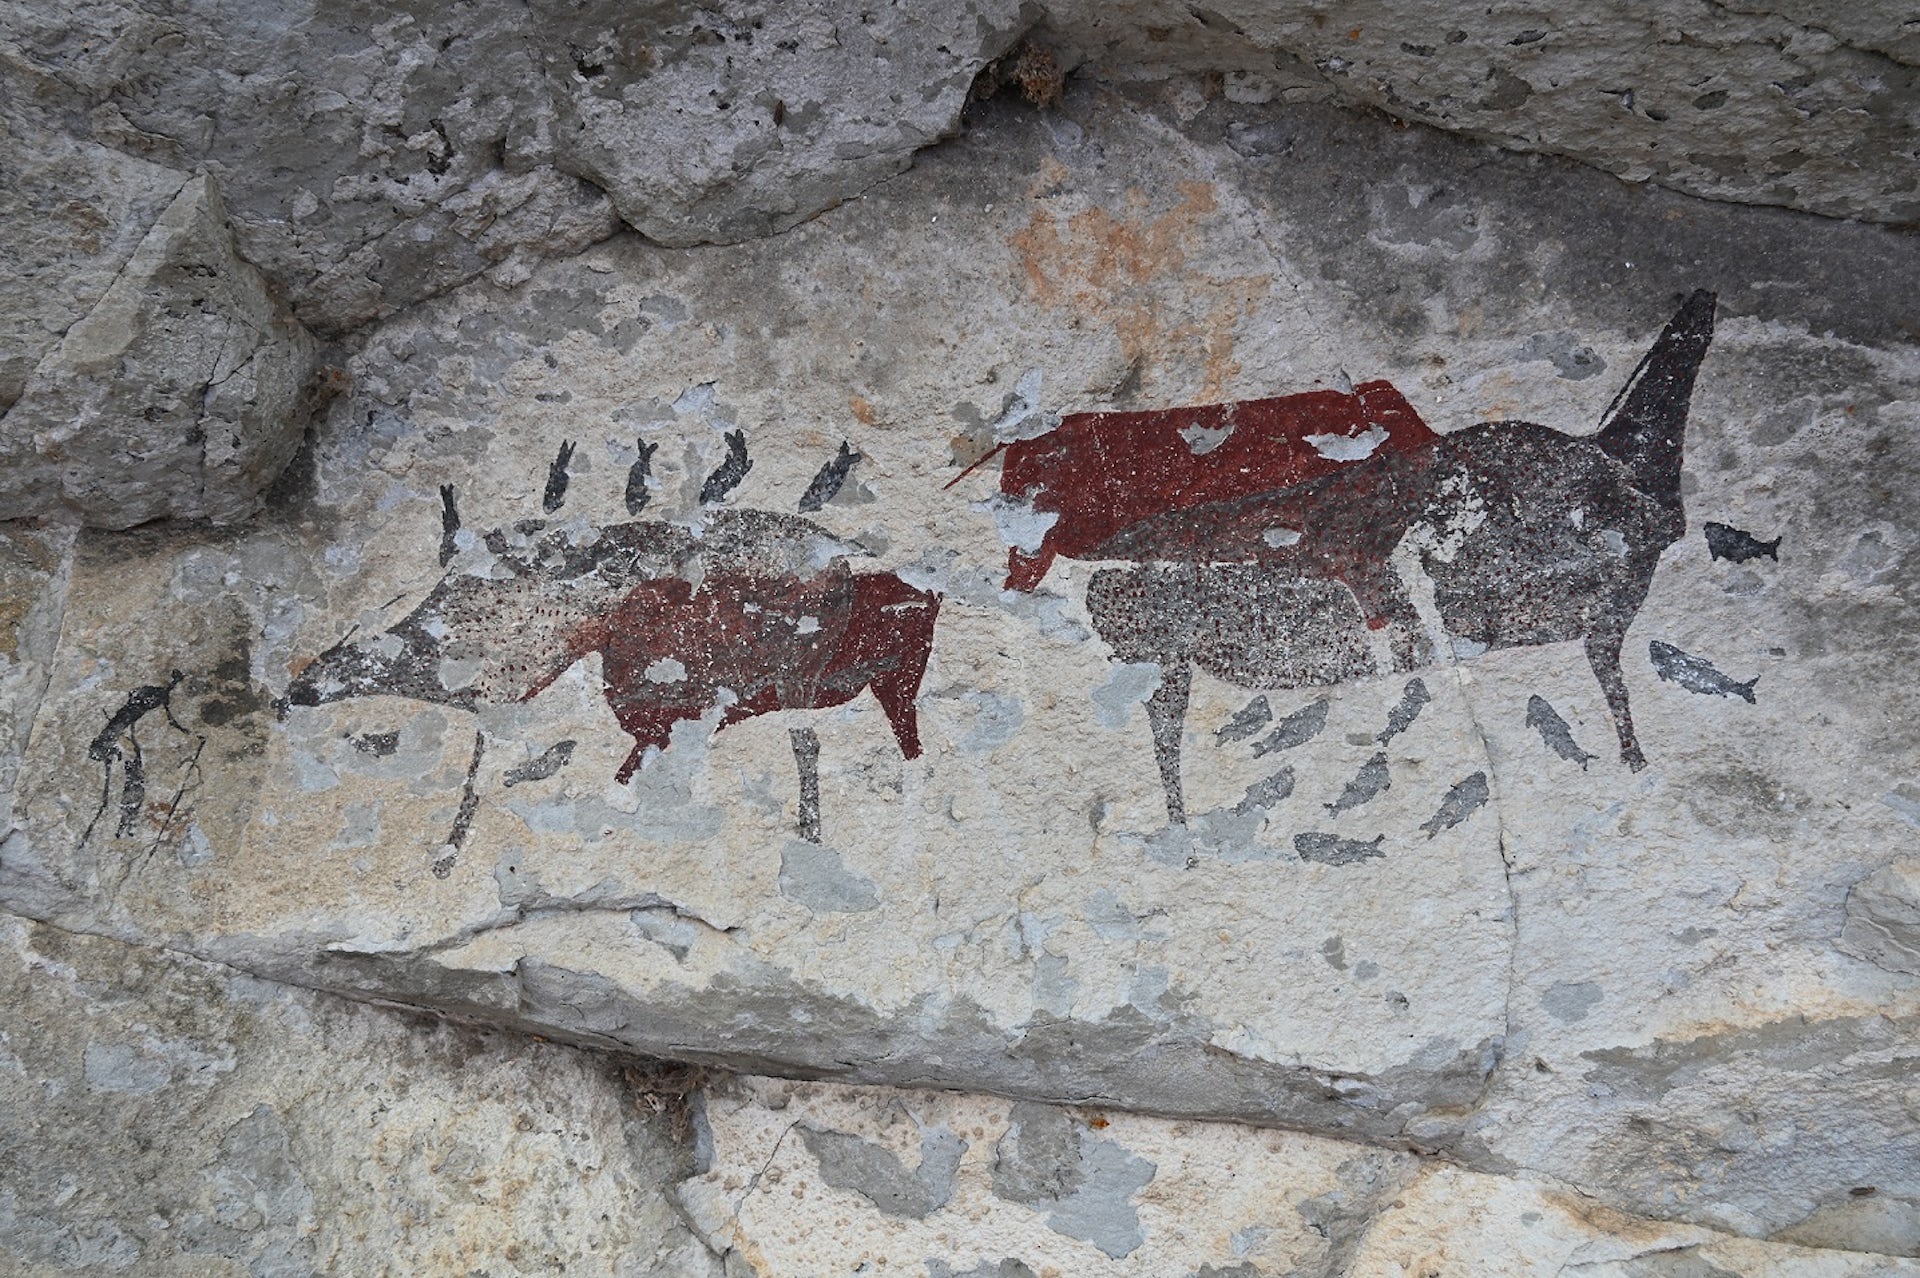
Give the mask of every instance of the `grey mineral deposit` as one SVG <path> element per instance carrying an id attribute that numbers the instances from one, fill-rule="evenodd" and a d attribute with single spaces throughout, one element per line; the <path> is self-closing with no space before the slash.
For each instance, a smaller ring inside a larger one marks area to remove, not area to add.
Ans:
<path id="1" fill-rule="evenodd" d="M 1750 1278 L 1920 1278 L 1920 26 L 1900 6 L 1768 0 L 1622 7 L 1029 3 L 163 3 L 0 0 L 0 1192 L 0 1271 L 33 1275 L 763 1275 Z"/>

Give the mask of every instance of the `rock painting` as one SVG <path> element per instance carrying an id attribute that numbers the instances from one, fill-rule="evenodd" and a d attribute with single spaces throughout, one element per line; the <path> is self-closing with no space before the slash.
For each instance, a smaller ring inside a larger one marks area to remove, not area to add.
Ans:
<path id="1" fill-rule="evenodd" d="M 1744 530 L 1714 521 L 1708 521 L 1702 527 L 1711 558 L 1740 564 L 1763 556 L 1778 562 L 1782 538 L 1777 537 L 1770 541 L 1763 541 Z"/>
<path id="2" fill-rule="evenodd" d="M 601 656 L 607 702 L 634 745 L 615 775 L 624 784 L 642 765 L 648 749 L 667 750 L 673 725 L 718 711 L 719 729 L 773 711 L 833 708 L 870 689 L 885 713 L 905 759 L 921 755 L 916 700 L 931 648 L 940 599 L 888 572 L 856 571 L 845 546 L 812 521 L 771 511 L 718 507 L 752 467 L 742 431 L 727 434 L 728 455 L 705 480 L 698 515 L 681 522 L 634 521 L 586 531 L 533 518 L 463 540 L 454 490 L 444 487 L 441 562 L 449 570 L 409 615 L 372 640 L 342 640 L 303 668 L 286 694 L 289 706 L 315 706 L 359 696 L 392 695 L 468 709 L 531 700 L 590 652 Z M 817 736 L 809 726 L 790 729 L 800 780 L 800 833 L 811 842 L 821 840 Z M 473 786 L 485 746 L 478 732 L 448 856 L 459 850 L 477 807 Z M 816 509 L 859 457 L 844 446 L 800 500 Z M 547 514 L 560 510 L 567 489 L 568 442 L 551 467 L 542 502 Z M 630 512 L 646 503 L 645 471 L 653 450 L 643 444 L 625 493 Z M 549 776 L 571 760 L 571 741 L 536 761 Z M 520 768 L 507 783 L 531 779 L 534 771 Z"/>
<path id="3" fill-rule="evenodd" d="M 1058 557 L 1126 563 L 1092 574 L 1086 607 L 1115 660 L 1158 670 L 1146 708 L 1171 825 L 1185 825 L 1180 753 L 1193 666 L 1243 688 L 1326 686 L 1500 648 L 1581 641 L 1615 723 L 1623 762 L 1644 768 L 1619 658 L 1663 552 L 1686 532 L 1680 478 L 1691 389 L 1712 337 L 1715 297 L 1702 289 L 1682 304 L 1591 435 L 1575 436 L 1528 422 L 1495 422 L 1437 434 L 1389 382 L 1193 408 L 1067 415 L 1045 434 L 1003 443 L 1002 495 L 1032 514 L 1032 532 L 1009 552 L 1008 588 L 1034 591 Z M 689 519 L 628 522 L 597 529 L 528 518 L 477 537 L 463 533 L 454 488 L 443 487 L 439 561 L 446 574 L 407 616 L 374 639 L 344 639 L 300 670 L 283 704 L 295 708 L 378 694 L 474 709 L 531 700 L 589 653 L 601 656 L 606 701 L 634 745 L 614 776 L 624 784 L 679 723 L 717 714 L 719 728 L 770 712 L 837 707 L 870 689 L 908 760 L 921 755 L 916 706 L 941 600 L 890 572 L 856 572 L 848 548 L 803 516 L 721 505 L 753 468 L 744 432 L 732 431 Z M 1260 696 L 1217 733 L 1217 744 L 1250 739 L 1256 757 L 1304 744 L 1327 725 L 1325 698 L 1278 721 Z M 1736 683 L 1703 660 L 1655 640 L 1650 651 L 1658 676 L 1695 692 L 1753 700 L 1753 682 Z M 802 837 L 820 842 L 819 740 L 811 727 L 792 727 Z M 486 733 L 476 730 L 465 788 L 438 873 L 446 873 L 474 821 Z M 1333 817 L 1369 803 L 1392 786 L 1386 753 L 1377 751 L 1327 810 Z M 844 443 L 799 498 L 800 511 L 819 511 L 862 457 Z M 1484 776 L 1457 783 L 1427 834 L 1455 826 L 1488 800 Z M 1587 763 L 1559 714 L 1534 697 L 1527 720 L 1562 758 Z M 140 795 L 139 757 L 117 747 L 132 720 L 94 742 L 94 757 Z M 1774 555 L 1777 545 L 1710 523 L 1715 557 Z M 1384 747 L 1432 698 L 1416 676 L 1375 740 Z M 574 444 L 566 441 L 549 468 L 541 506 L 551 516 L 565 503 Z M 630 515 L 647 505 L 652 447 L 641 440 L 624 492 Z M 505 777 L 504 785 L 552 775 L 572 760 L 566 741 Z M 1313 833 L 1310 859 L 1343 865 L 1378 853 Z M 1268 807 L 1293 786 L 1288 770 L 1250 791 L 1246 804 Z M 128 715 L 167 690 L 136 693 Z"/>
<path id="4" fill-rule="evenodd" d="M 1617 727 L 1621 758 L 1635 771 L 1645 766 L 1620 666 L 1621 647 L 1664 553 L 1687 529 L 1680 484 L 1687 415 L 1695 378 L 1712 338 L 1715 297 L 1701 289 L 1682 304 L 1591 435 L 1575 436 L 1528 422 L 1495 422 L 1440 435 L 1385 381 L 1267 399 L 1152 411 L 1073 414 L 1042 435 L 1003 444 L 1002 494 L 1032 511 L 1044 535 L 1009 552 L 1008 588 L 1033 591 L 1057 557 L 1128 563 L 1093 573 L 1086 601 L 1096 629 L 1118 662 L 1158 664 L 1159 684 L 1146 705 L 1171 824 L 1185 824 L 1180 751 L 1193 666 L 1247 689 L 1331 685 L 1492 649 L 1580 641 Z M 1432 830 L 1454 824 L 1485 799 L 1467 779 Z M 1255 732 L 1271 715 L 1263 701 L 1227 735 Z M 1698 689 L 1708 676 L 1689 666 L 1662 675 Z M 1427 698 L 1418 680 L 1408 685 L 1407 722 Z M 1353 860 L 1364 853 L 1315 845 L 1319 860 Z M 1415 597 L 1430 601 L 1441 633 L 1422 623 Z M 1361 777 L 1362 792 L 1385 782 Z"/>
<path id="5" fill-rule="evenodd" d="M 116 838 L 136 837 L 144 817 L 165 835 L 180 807 L 189 778 L 195 771 L 206 739 L 191 732 L 174 716 L 172 698 L 186 676 L 174 669 L 166 683 L 142 686 L 129 693 L 89 744 L 88 757 L 103 768 L 101 802 L 79 840 L 84 847 L 113 803 L 113 782 L 116 765 L 120 771 L 121 785 L 114 832 Z M 146 758 L 137 733 L 140 722 L 155 709 L 161 711 L 167 727 L 198 742 L 183 771 L 181 785 L 164 808 L 157 812 L 148 811 Z"/>
<path id="6" fill-rule="evenodd" d="M 1691 692 L 1706 695 L 1741 698 L 1750 704 L 1756 703 L 1755 688 L 1758 682 L 1758 676 L 1743 682 L 1732 679 L 1706 660 L 1685 652 L 1670 644 L 1655 639 L 1649 643 L 1649 657 L 1656 674 L 1663 680 L 1675 683 Z"/>

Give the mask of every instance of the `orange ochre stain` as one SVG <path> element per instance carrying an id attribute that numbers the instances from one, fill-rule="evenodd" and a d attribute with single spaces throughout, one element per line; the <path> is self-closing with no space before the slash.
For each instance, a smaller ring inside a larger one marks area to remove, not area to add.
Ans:
<path id="1" fill-rule="evenodd" d="M 1111 329 L 1125 359 L 1170 363 L 1186 355 L 1202 369 L 1201 400 L 1219 399 L 1241 369 L 1233 356 L 1235 328 L 1268 290 L 1270 275 L 1217 278 L 1191 269 L 1186 246 L 1201 241 L 1200 226 L 1219 208 L 1212 183 L 1187 180 L 1176 184 L 1177 203 L 1155 215 L 1147 193 L 1129 190 L 1118 212 L 1099 206 L 1061 217 L 1040 197 L 1028 224 L 1010 237 L 1031 296 L 1043 306 L 1065 310 Z M 1034 193 L 1067 175 L 1046 169 Z"/>

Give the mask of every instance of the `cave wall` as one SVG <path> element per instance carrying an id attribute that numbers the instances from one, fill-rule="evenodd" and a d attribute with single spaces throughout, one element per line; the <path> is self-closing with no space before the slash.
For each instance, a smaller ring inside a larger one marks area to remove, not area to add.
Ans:
<path id="1" fill-rule="evenodd" d="M 13 1020 L 0 1030 L 0 1254 L 27 1273 L 449 1272 L 1087 1274 L 1920 1273 L 1920 753 L 1916 747 L 1916 29 L 1891 6 L 1649 4 L 1575 17 L 1539 7 L 748 6 L 11 4 L 0 21 L 0 915 Z"/>

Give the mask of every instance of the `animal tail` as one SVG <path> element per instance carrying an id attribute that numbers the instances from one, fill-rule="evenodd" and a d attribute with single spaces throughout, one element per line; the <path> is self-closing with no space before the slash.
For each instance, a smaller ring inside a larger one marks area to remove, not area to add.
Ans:
<path id="1" fill-rule="evenodd" d="M 1733 692 L 1751 704 L 1757 704 L 1755 689 L 1760 676 L 1756 676 L 1744 683 L 1737 683 L 1733 685 Z"/>
<path id="2" fill-rule="evenodd" d="M 1609 407 L 1595 441 L 1601 449 L 1630 470 L 1636 488 L 1675 510 L 1681 506 L 1680 483 L 1688 409 L 1696 375 L 1713 336 L 1716 295 L 1702 288 L 1691 295 L 1661 333 Z"/>

